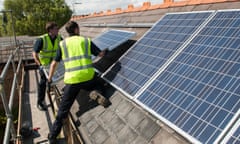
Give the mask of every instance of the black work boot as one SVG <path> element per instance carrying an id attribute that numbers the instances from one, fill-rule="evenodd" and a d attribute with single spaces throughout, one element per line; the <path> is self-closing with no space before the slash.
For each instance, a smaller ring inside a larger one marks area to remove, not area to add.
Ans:
<path id="1" fill-rule="evenodd" d="M 105 108 L 106 108 L 112 103 L 102 95 L 99 91 L 95 90 L 94 90 L 92 91 L 91 91 L 89 95 L 91 99 L 97 101 L 97 103 L 101 105 Z"/>
<path id="2" fill-rule="evenodd" d="M 57 144 L 57 140 L 56 137 L 55 137 L 50 134 L 48 134 L 48 140 L 49 144 Z"/>
<path id="3" fill-rule="evenodd" d="M 38 103 L 37 106 L 38 109 L 42 111 L 46 111 L 47 109 L 46 105 L 42 102 L 43 103 Z"/>

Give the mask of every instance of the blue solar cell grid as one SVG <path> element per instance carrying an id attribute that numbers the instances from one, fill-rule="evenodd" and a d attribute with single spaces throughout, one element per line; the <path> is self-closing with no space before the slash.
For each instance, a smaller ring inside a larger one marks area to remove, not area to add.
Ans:
<path id="1" fill-rule="evenodd" d="M 107 31 L 101 34 L 92 40 L 101 50 L 105 50 L 106 49 L 111 50 L 115 48 L 121 44 L 125 42 L 134 36 L 135 36 L 135 32 L 126 31 L 118 30 L 111 30 Z"/>
<path id="2" fill-rule="evenodd" d="M 172 14 L 168 14 L 159 21 L 133 46 L 131 48 L 124 56 L 120 58 L 119 62 L 114 65 L 108 72 L 104 74 L 104 77 L 121 90 L 127 93 L 131 96 L 134 96 L 139 89 L 149 80 L 168 59 L 175 53 L 177 49 L 181 47 L 182 45 L 196 30 L 209 16 L 212 12 L 203 12 L 199 13 L 190 13 Z"/>
<path id="3" fill-rule="evenodd" d="M 137 99 L 138 100 L 147 107 L 154 111 L 158 115 L 175 125 L 202 143 L 212 144 L 226 127 L 239 109 L 240 109 L 240 27 L 240 11 L 222 11 L 217 13 L 211 20 L 194 38 L 184 49 L 171 63 L 151 84 Z M 239 141 L 239 129 L 234 136 L 235 140 Z"/>

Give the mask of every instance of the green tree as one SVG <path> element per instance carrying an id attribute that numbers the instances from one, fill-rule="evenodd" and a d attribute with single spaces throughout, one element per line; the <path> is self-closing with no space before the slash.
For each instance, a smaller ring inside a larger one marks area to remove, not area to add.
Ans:
<path id="1" fill-rule="evenodd" d="M 7 32 L 6 29 L 6 24 L 7 18 L 6 13 L 2 13 L 2 15 L 0 15 L 0 37 L 8 34 L 5 33 Z"/>
<path id="2" fill-rule="evenodd" d="M 46 22 L 51 21 L 56 21 L 59 26 L 60 27 L 64 25 L 70 19 L 73 12 L 72 11 L 67 5 L 64 0 L 4 0 L 4 9 L 7 10 L 11 10 L 13 11 L 8 13 L 7 12 L 8 22 L 6 28 L 8 32 L 6 33 L 10 34 L 12 30 L 12 26 L 11 22 L 13 21 L 16 35 L 27 35 L 34 36 L 46 33 L 45 28 L 45 26 Z M 12 13 L 13 20 L 11 20 L 11 13 Z M 1 32 L 3 33 L 2 30 L 1 28 Z"/>
<path id="3" fill-rule="evenodd" d="M 3 29 L 1 18 L 2 20 L 2 15 L 0 15 L 0 38 L 3 34 L 2 35 L 3 31 L 2 29 Z"/>

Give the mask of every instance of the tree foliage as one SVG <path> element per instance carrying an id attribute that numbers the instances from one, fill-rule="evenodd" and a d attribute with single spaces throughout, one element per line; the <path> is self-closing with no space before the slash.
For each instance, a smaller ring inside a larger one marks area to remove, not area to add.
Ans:
<path id="1" fill-rule="evenodd" d="M 5 24 L 7 31 L 8 34 L 12 33 L 13 28 L 12 27 L 12 22 L 14 23 L 14 27 L 16 35 L 28 35 L 32 36 L 39 35 L 45 33 L 46 33 L 45 26 L 46 22 L 51 21 L 55 21 L 59 26 L 60 27 L 64 25 L 71 17 L 72 13 L 72 10 L 67 5 L 64 0 L 4 0 L 4 8 L 7 12 L 8 9 L 13 11 L 7 13 L 7 17 L 8 19 L 7 24 Z M 3 28 L 0 29 L 2 34 L 3 36 Z M 12 13 L 12 17 L 11 18 L 11 13 Z"/>
<path id="2" fill-rule="evenodd" d="M 1 20 L 2 19 L 2 15 L 0 15 L 0 38 L 3 34 L 2 35 L 3 30 L 3 24 Z"/>

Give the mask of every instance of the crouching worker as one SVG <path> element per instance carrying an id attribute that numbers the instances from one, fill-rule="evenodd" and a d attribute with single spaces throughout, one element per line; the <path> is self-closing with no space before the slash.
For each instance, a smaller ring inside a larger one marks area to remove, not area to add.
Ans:
<path id="1" fill-rule="evenodd" d="M 92 63 L 91 54 L 102 57 L 104 55 L 104 51 L 101 51 L 90 39 L 79 36 L 79 27 L 77 23 L 73 21 L 71 21 L 66 24 L 65 29 L 70 36 L 60 42 L 56 57 L 52 62 L 50 68 L 48 80 L 49 84 L 50 83 L 53 75 L 58 63 L 61 59 L 64 63 L 65 70 L 64 77 L 64 84 L 65 84 L 63 96 L 59 106 L 59 109 L 55 120 L 48 136 L 49 142 L 51 144 L 56 143 L 56 138 L 60 132 L 64 121 L 67 117 L 71 107 L 78 94 L 81 89 L 86 89 L 88 90 L 95 85 L 95 81 L 96 77 L 94 69 Z M 106 100 L 108 99 L 103 99 Z"/>

